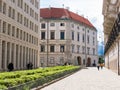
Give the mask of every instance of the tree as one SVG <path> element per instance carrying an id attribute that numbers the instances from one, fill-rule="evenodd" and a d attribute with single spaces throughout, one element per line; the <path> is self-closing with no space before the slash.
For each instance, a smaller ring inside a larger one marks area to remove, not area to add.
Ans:
<path id="1" fill-rule="evenodd" d="M 99 57 L 99 59 L 98 63 L 100 64 L 104 63 L 104 61 L 102 57 Z"/>

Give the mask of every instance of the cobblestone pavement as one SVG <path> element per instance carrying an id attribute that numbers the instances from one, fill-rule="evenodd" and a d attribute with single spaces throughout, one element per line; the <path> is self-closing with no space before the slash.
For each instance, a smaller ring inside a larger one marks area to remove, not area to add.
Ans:
<path id="1" fill-rule="evenodd" d="M 119 76 L 115 73 L 110 70 L 109 70 L 105 68 L 104 67 L 101 71 L 101 69 L 98 71 L 96 67 L 91 67 L 87 69 L 83 69 L 72 75 L 59 81 L 48 86 L 40 90 L 120 90 L 120 76 Z"/>

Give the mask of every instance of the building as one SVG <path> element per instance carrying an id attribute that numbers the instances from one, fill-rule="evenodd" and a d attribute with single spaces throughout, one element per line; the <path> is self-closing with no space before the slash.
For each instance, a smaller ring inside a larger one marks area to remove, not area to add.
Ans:
<path id="1" fill-rule="evenodd" d="M 92 66 L 94 62 L 95 64 L 98 62 L 97 47 L 97 31 L 93 25 L 89 22 L 89 20 L 77 14 L 72 12 L 67 9 L 61 8 L 55 8 L 49 7 L 51 8 L 44 8 L 40 9 L 40 49 L 40 60 L 41 66 L 48 66 L 63 65 L 66 63 L 70 63 L 76 65 L 83 65 Z"/>
<path id="2" fill-rule="evenodd" d="M 119 45 L 120 40 L 119 37 L 120 37 L 119 33 L 120 29 L 120 12 L 119 14 L 120 10 L 120 0 L 103 0 L 103 7 L 104 23 L 103 22 L 104 30 L 104 35 L 105 51 L 105 66 L 110 69 L 114 71 L 119 74 L 120 74 L 119 71 L 120 73 L 119 65 L 120 67 L 119 62 L 119 55 L 120 57 L 119 53 L 120 49 L 119 51 L 120 43 Z"/>
<path id="3" fill-rule="evenodd" d="M 7 66 L 9 63 L 13 63 L 14 67 L 15 70 L 22 69 L 26 69 L 26 65 L 31 62 L 33 64 L 33 68 L 35 68 L 39 66 L 39 61 L 38 63 L 39 56 L 38 52 L 39 48 L 38 40 L 39 36 L 39 0 L 0 0 L 0 71 L 4 71 L 7 70 Z"/>

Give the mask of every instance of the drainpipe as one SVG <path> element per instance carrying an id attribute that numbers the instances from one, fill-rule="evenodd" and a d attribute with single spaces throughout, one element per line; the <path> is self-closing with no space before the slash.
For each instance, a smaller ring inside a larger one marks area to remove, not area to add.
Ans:
<path id="1" fill-rule="evenodd" d="M 48 50 L 49 38 L 49 21 L 47 19 L 47 67 L 49 66 L 48 62 L 49 64 L 48 58 L 49 60 L 48 56 L 48 52 L 49 54 Z"/>

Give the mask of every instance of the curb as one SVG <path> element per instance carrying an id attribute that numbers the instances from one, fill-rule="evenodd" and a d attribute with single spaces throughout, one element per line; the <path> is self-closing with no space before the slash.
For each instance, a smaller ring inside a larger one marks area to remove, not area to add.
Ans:
<path id="1" fill-rule="evenodd" d="M 51 81 L 42 85 L 32 89 L 30 90 L 39 90 L 49 85 L 61 80 L 77 72 L 83 68 L 79 69 L 79 70 L 66 75 L 57 79 Z"/>

